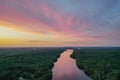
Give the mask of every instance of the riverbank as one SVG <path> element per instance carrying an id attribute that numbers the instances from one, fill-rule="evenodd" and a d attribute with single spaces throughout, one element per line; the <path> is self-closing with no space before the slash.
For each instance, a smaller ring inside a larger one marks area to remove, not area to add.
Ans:
<path id="1" fill-rule="evenodd" d="M 25 80 L 51 80 L 52 78 L 52 71 L 51 71 L 54 65 L 52 64 L 57 61 L 57 57 L 58 59 L 60 55 L 65 49 L 63 48 L 14 48 L 12 49 L 0 49 L 0 72 L 1 70 L 0 75 L 0 80 L 17 80 L 19 78 L 23 78 Z"/>
<path id="2" fill-rule="evenodd" d="M 73 57 L 75 60 L 76 58 L 77 65 L 80 69 L 84 69 L 84 70 L 88 76 L 89 75 L 93 80 L 119 80 L 120 74 L 119 76 L 120 72 L 120 60 L 119 62 L 120 56 L 120 48 L 81 48 L 79 49 L 74 49 L 74 51 L 72 55 L 70 56 Z"/>

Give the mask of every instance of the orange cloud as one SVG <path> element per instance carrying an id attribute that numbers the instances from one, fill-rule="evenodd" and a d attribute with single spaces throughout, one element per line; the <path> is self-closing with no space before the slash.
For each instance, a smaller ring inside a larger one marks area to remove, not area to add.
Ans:
<path id="1" fill-rule="evenodd" d="M 1 30 L 0 34 L 2 34 L 0 37 L 0 46 L 11 46 L 9 45 L 16 46 L 33 46 L 68 46 L 72 45 L 71 46 L 93 44 L 96 42 L 103 42 L 102 39 L 98 39 L 93 36 L 92 37 L 90 33 L 89 35 L 89 29 L 92 29 L 91 26 L 78 15 L 75 13 L 69 14 L 62 10 L 56 8 L 56 6 L 55 4 L 53 8 L 53 4 L 48 4 L 48 3 L 44 1 L 39 1 L 35 4 L 30 1 L 32 0 L 28 1 L 19 2 L 18 0 L 14 1 L 13 0 L 7 1 L 9 0 L 4 0 L 3 3 L 0 3 L 0 27 Z M 6 35 L 6 33 L 3 29 L 9 30 L 8 31 Z M 6 38 L 4 37 L 7 36 L 7 34 L 9 35 L 11 35 Z"/>

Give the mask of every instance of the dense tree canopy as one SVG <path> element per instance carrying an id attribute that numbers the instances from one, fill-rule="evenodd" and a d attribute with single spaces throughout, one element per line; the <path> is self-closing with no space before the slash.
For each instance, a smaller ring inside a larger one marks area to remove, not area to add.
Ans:
<path id="1" fill-rule="evenodd" d="M 74 53 L 73 53 L 72 57 L 76 59 L 78 67 L 85 70 L 85 71 L 89 76 L 93 78 L 93 80 L 120 80 L 120 60 L 119 62 L 120 58 L 120 48 L 115 48 L 115 47 L 113 48 L 85 48 L 75 49 Z"/>

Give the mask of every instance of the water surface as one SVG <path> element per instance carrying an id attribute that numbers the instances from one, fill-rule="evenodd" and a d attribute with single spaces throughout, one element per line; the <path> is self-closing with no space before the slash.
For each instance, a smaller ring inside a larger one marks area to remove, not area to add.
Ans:
<path id="1" fill-rule="evenodd" d="M 53 74 L 53 79 L 51 80 L 93 80 L 87 76 L 84 72 L 83 70 L 78 69 L 78 67 L 76 65 L 76 60 L 72 58 L 70 58 L 70 56 L 73 52 L 73 50 L 69 49 L 68 49 L 62 53 L 60 57 L 61 58 L 58 58 L 57 62 L 54 63 L 54 66 L 52 70 Z"/>

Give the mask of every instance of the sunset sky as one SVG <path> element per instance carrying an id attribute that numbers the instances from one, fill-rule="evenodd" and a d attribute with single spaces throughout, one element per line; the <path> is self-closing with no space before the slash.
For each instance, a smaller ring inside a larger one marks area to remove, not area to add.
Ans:
<path id="1" fill-rule="evenodd" d="M 32 47 L 37 46 L 35 47 L 54 46 L 120 46 L 120 0 L 0 0 L 0 47 Z"/>

